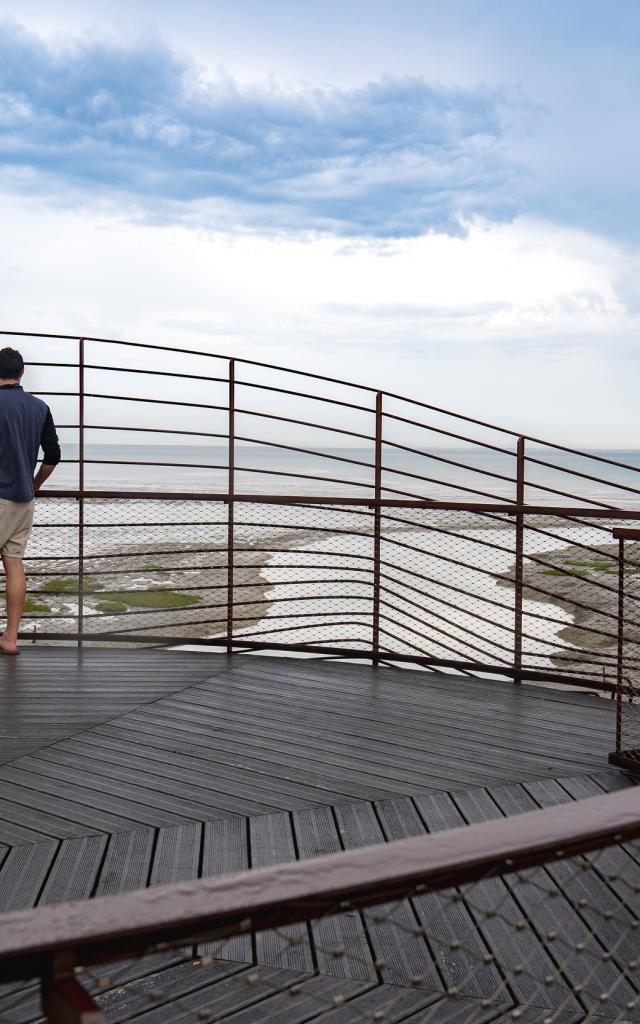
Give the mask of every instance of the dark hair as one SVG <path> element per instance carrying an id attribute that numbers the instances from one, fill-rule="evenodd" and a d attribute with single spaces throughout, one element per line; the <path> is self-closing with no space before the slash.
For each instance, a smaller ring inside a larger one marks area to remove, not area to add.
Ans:
<path id="1" fill-rule="evenodd" d="M 0 379 L 11 379 L 18 378 L 24 369 L 24 362 L 20 352 L 9 347 L 6 347 L 0 350 Z"/>

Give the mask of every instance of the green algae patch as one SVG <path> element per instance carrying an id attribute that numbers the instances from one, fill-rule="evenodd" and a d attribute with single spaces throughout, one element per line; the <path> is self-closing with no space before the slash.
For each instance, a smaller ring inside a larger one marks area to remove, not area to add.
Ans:
<path id="1" fill-rule="evenodd" d="M 187 607 L 199 603 L 202 597 L 196 595 L 180 593 L 170 590 L 148 591 L 138 590 L 140 591 L 116 592 L 105 592 L 100 595 L 106 599 L 104 603 L 115 603 L 134 608 L 159 609 L 173 609 Z"/>
<path id="2" fill-rule="evenodd" d="M 41 603 L 29 598 L 26 598 L 24 606 L 24 611 L 34 613 L 51 613 L 51 609 L 48 605 Z"/>

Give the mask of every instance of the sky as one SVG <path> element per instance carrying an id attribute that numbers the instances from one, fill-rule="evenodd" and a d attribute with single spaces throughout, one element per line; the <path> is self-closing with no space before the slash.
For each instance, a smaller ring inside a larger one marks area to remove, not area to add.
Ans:
<path id="1" fill-rule="evenodd" d="M 587 448 L 639 448 L 637 422 L 640 304 L 639 140 L 640 6 L 636 0 L 366 0 L 152 0 L 41 0 L 0 3 L 0 328 L 124 338 L 215 351 L 298 367 L 383 387 L 518 430 Z"/>

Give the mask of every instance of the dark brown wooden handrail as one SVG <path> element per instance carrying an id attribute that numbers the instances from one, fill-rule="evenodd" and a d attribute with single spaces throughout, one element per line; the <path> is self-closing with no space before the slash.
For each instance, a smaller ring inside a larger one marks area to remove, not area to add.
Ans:
<path id="1" fill-rule="evenodd" d="M 272 867 L 125 894 L 7 914 L 0 917 L 0 977 L 6 981 L 47 975 L 62 961 L 66 969 L 142 955 L 154 949 L 181 946 L 215 935 L 265 929 L 343 911 L 348 907 L 369 906 L 405 897 L 416 885 L 432 891 L 551 862 L 640 836 L 640 787 L 620 792 L 419 837 Z"/>

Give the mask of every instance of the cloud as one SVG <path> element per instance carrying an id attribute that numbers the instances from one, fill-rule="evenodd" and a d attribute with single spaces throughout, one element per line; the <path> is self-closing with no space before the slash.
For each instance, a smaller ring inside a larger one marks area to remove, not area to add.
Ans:
<path id="1" fill-rule="evenodd" d="M 0 23 L 0 151 L 5 189 L 60 195 L 119 197 L 146 215 L 165 221 L 191 220 L 224 229 L 327 231 L 334 234 L 385 237 L 418 235 L 432 230 L 461 235 L 465 221 L 477 214 L 496 220 L 510 219 L 518 210 L 513 183 L 521 172 L 507 157 L 503 140 L 511 120 L 532 114 L 523 100 L 500 88 L 461 89 L 429 83 L 422 78 L 384 78 L 357 88 L 266 83 L 242 86 L 222 70 L 210 77 L 190 59 L 157 42 L 125 48 L 103 41 L 83 41 L 58 51 L 12 21 Z"/>

